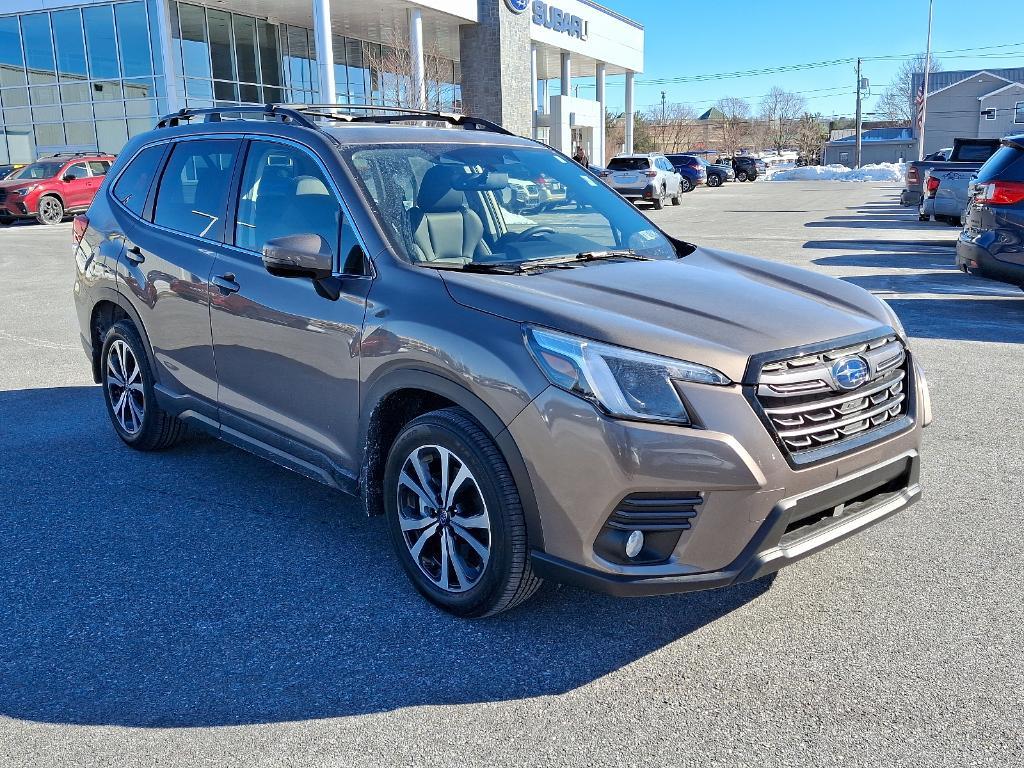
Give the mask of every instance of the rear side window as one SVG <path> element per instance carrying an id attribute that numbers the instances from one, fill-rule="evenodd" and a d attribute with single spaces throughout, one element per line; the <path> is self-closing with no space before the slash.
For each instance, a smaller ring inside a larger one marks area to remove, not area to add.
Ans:
<path id="1" fill-rule="evenodd" d="M 650 162 L 648 158 L 614 158 L 609 161 L 608 169 L 616 171 L 631 171 L 646 170 L 650 168 Z"/>
<path id="2" fill-rule="evenodd" d="M 978 182 L 987 182 L 996 180 L 1015 181 L 1024 181 L 1024 151 L 1012 146 L 1002 146 L 982 167 L 978 173 Z"/>
<path id="3" fill-rule="evenodd" d="M 963 144 L 957 149 L 956 156 L 956 160 L 964 162 L 984 162 L 992 155 L 994 151 L 991 146 L 974 144 Z"/>
<path id="4" fill-rule="evenodd" d="M 141 216 L 152 181 L 165 148 L 163 144 L 144 149 L 132 159 L 115 184 L 113 190 L 113 196 L 135 214 Z"/>
<path id="5" fill-rule="evenodd" d="M 318 234 L 329 244 L 332 252 L 337 256 L 341 215 L 340 205 L 318 165 L 312 156 L 297 148 L 273 142 L 253 141 L 250 145 L 242 177 L 236 221 L 235 245 L 259 252 L 268 240 L 295 234 Z"/>
<path id="6" fill-rule="evenodd" d="M 90 161 L 88 164 L 93 176 L 102 176 L 106 174 L 110 167 L 110 163 L 106 161 Z"/>
<path id="7" fill-rule="evenodd" d="M 220 239 L 226 204 L 226 197 L 232 173 L 232 164 L 237 148 L 237 140 L 195 140 L 176 144 L 167 163 L 159 185 L 153 222 L 176 231 L 212 240 Z"/>

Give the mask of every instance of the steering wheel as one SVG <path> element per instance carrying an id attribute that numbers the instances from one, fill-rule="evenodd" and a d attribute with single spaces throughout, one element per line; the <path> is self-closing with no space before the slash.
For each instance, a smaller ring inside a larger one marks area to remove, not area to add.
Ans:
<path id="1" fill-rule="evenodd" d="M 556 232 L 552 227 L 545 225 L 536 225 L 516 234 L 516 239 L 526 239 L 541 234 L 555 234 Z"/>

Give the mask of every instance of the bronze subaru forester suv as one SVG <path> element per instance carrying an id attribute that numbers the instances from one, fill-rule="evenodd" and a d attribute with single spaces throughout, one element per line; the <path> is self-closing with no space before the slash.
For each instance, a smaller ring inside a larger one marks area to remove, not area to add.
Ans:
<path id="1" fill-rule="evenodd" d="M 854 285 L 796 268 L 692 245 L 667 235 L 591 173 L 555 151 L 479 119 L 434 113 L 338 113 L 335 108 L 272 106 L 176 112 L 125 147 L 90 210 L 75 221 L 76 298 L 83 343 L 115 430 L 126 444 L 139 450 L 165 449 L 194 427 L 362 499 L 369 515 L 383 514 L 398 560 L 423 596 L 464 617 L 493 614 L 525 601 L 546 578 L 629 596 L 721 587 L 760 577 L 884 519 L 918 499 L 920 430 L 930 419 L 929 391 L 898 320 L 888 305 Z M 566 188 L 566 204 L 525 215 L 514 188 L 541 177 Z"/>

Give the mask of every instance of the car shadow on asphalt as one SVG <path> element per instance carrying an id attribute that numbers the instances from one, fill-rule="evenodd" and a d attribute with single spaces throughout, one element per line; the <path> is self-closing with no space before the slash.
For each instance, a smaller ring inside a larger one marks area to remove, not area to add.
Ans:
<path id="1" fill-rule="evenodd" d="M 30 721 L 151 727 L 207 726 L 287 721 L 364 714 L 406 707 L 498 701 L 564 693 L 609 674 L 750 603 L 769 588 L 765 581 L 712 592 L 634 600 L 616 599 L 572 588 L 547 587 L 523 607 L 489 620 L 461 621 L 429 606 L 411 589 L 393 556 L 381 518 L 367 518 L 357 502 L 215 440 L 197 437 L 172 450 L 146 454 L 127 449 L 113 435 L 96 386 L 0 392 L 5 459 L 0 465 L 0 586 L 1 715 Z"/>

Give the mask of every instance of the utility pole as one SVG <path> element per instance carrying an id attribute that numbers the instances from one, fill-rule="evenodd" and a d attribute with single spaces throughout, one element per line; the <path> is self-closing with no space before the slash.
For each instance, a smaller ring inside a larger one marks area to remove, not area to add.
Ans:
<path id="1" fill-rule="evenodd" d="M 933 0 L 929 0 L 929 9 L 925 67 L 923 83 L 920 123 L 918 160 L 923 160 L 925 153 L 925 125 L 927 110 L 927 105 L 931 59 L 932 18 L 933 16 Z"/>
<path id="2" fill-rule="evenodd" d="M 666 132 L 666 92 L 662 89 L 661 94 L 662 120 L 662 145 L 661 150 L 663 153 L 667 151 L 666 146 L 666 140 L 665 136 Z"/>
<path id="3" fill-rule="evenodd" d="M 857 84 L 856 97 L 855 160 L 855 168 L 861 168 L 862 150 L 862 117 L 861 58 L 857 58 L 856 72 Z"/>

